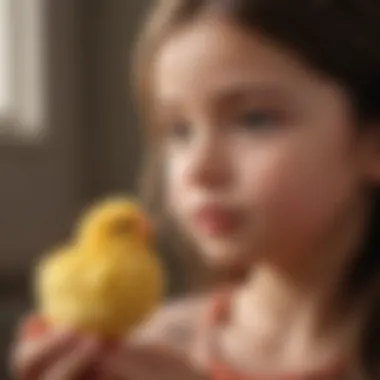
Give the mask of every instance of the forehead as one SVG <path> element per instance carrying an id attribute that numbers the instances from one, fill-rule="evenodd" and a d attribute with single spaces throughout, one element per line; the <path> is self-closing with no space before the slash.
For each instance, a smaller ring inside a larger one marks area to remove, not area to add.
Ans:
<path id="1" fill-rule="evenodd" d="M 157 55 L 154 66 L 154 91 L 159 100 L 180 100 L 186 96 L 205 96 L 236 89 L 240 87 L 248 87 L 253 84 L 259 89 L 293 87 L 298 84 L 303 85 L 317 80 L 317 74 L 285 49 L 264 37 L 260 33 L 248 32 L 220 19 L 204 18 L 190 24 L 171 36 L 162 46 Z"/>

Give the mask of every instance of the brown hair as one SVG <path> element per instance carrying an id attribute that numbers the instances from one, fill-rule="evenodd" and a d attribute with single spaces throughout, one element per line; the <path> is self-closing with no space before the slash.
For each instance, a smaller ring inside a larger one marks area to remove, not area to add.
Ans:
<path id="1" fill-rule="evenodd" d="M 137 95 L 142 116 L 149 125 L 154 121 L 149 119 L 151 112 L 150 65 L 156 51 L 167 35 L 204 12 L 218 12 L 240 27 L 261 32 L 289 49 L 307 64 L 313 67 L 345 88 L 350 96 L 357 116 L 357 124 L 359 129 L 380 120 L 380 2 L 376 0 L 191 0 L 163 0 L 155 3 L 145 26 L 138 45 L 135 76 L 137 83 Z M 349 296 L 351 300 L 363 298 L 364 293 L 375 287 L 374 283 L 380 271 L 380 222 L 379 189 L 374 189 L 374 200 L 373 215 L 363 247 L 347 276 L 347 282 L 344 290 Z M 377 378 L 380 358 L 380 311 L 379 293 L 372 298 L 372 304 L 365 330 L 362 335 L 360 351 L 361 364 L 371 380 Z M 159 175 L 157 157 L 155 153 L 158 147 L 153 144 L 155 140 L 151 139 L 152 144 L 147 145 L 148 153 L 147 167 L 151 169 L 151 174 Z M 157 203 L 152 192 L 149 198 L 152 205 Z M 153 189 L 151 180 L 146 188 Z"/>

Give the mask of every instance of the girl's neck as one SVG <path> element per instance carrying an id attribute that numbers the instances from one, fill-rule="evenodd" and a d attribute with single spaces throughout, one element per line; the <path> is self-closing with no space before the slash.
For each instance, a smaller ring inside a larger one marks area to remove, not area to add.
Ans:
<path id="1" fill-rule="evenodd" d="M 265 366 L 293 369 L 301 364 L 307 367 L 320 366 L 335 356 L 343 355 L 343 350 L 351 345 L 356 338 L 357 326 L 360 316 L 354 312 L 350 313 L 342 312 L 339 294 L 343 279 L 353 255 L 349 254 L 356 250 L 363 235 L 365 217 L 363 212 L 363 217 L 349 218 L 340 232 L 319 251 L 307 256 L 318 258 L 314 263 L 304 263 L 293 271 L 285 266 L 276 265 L 272 263 L 258 263 L 247 280 L 238 290 L 232 302 L 230 322 L 222 335 L 222 344 L 230 350 L 229 357 L 235 356 L 239 366 L 251 366 L 253 356 Z"/>
<path id="2" fill-rule="evenodd" d="M 323 294 L 311 291 L 306 293 L 302 290 L 290 285 L 277 273 L 269 268 L 260 268 L 252 279 L 244 286 L 237 290 L 232 300 L 230 319 L 220 336 L 223 349 L 232 364 L 244 370 L 251 371 L 264 372 L 269 369 L 279 373 L 284 372 L 316 370 L 334 364 L 330 361 L 339 360 L 348 353 L 343 350 L 353 346 L 355 336 L 357 320 L 355 314 L 343 318 L 335 313 L 330 308 L 329 294 Z"/>

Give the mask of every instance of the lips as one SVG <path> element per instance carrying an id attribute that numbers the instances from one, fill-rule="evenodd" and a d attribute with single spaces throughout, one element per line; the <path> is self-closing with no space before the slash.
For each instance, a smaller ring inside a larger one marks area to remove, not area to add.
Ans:
<path id="1" fill-rule="evenodd" d="M 199 209 L 199 210 L 195 215 L 195 221 L 197 226 L 201 231 L 207 235 L 212 236 L 217 236 L 230 234 L 236 231 L 240 226 L 243 220 L 241 213 L 236 211 L 232 209 L 227 208 L 218 206 L 207 205 Z"/>

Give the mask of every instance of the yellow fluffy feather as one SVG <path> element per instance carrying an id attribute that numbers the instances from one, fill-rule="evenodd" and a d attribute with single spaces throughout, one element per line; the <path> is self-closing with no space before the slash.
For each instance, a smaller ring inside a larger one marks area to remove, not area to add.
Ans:
<path id="1" fill-rule="evenodd" d="M 149 223 L 143 212 L 135 202 L 124 199 L 110 199 L 94 206 L 84 216 L 78 226 L 75 237 L 71 243 L 48 254 L 41 262 L 37 269 L 36 278 L 36 289 L 39 312 L 51 323 L 69 326 L 85 332 L 94 333 L 107 337 L 119 337 L 129 332 L 151 312 L 162 299 L 165 285 L 163 269 L 157 255 L 153 250 L 149 232 Z"/>

